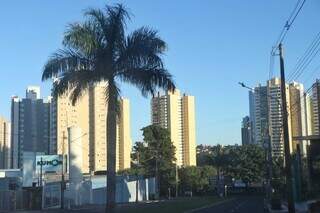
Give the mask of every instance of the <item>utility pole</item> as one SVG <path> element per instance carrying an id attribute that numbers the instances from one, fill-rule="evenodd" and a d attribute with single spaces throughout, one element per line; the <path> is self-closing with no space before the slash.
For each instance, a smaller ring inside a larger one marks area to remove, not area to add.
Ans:
<path id="1" fill-rule="evenodd" d="M 140 202 L 139 201 L 139 170 L 140 158 L 138 150 L 137 153 L 137 168 L 136 183 L 136 203 Z"/>
<path id="2" fill-rule="evenodd" d="M 285 160 L 286 180 L 287 192 L 288 212 L 291 213 L 295 213 L 295 209 L 293 197 L 293 188 L 292 190 L 293 185 L 291 165 L 291 160 L 290 149 L 289 140 L 288 119 L 287 107 L 286 96 L 286 88 L 285 79 L 284 62 L 282 46 L 280 42 L 278 49 L 279 47 L 280 66 L 281 88 L 282 107 L 283 129 L 283 134 L 285 153 Z"/>
<path id="3" fill-rule="evenodd" d="M 271 184 L 273 176 L 272 171 L 272 150 L 270 137 L 269 132 L 268 125 L 266 125 L 264 139 L 264 143 L 265 147 L 264 147 L 266 151 L 267 169 L 267 197 L 270 201 L 271 200 L 272 190 Z"/>
<path id="4" fill-rule="evenodd" d="M 62 146 L 62 163 L 61 180 L 61 209 L 64 209 L 64 198 L 65 182 L 64 171 L 65 171 L 64 167 L 65 163 L 64 165 L 65 155 L 65 148 L 64 150 L 65 143 L 65 139 L 67 139 L 67 137 L 65 135 L 65 131 L 63 131 Z"/>
<path id="5" fill-rule="evenodd" d="M 176 179 L 176 197 L 178 197 L 178 178 L 179 180 L 178 173 L 178 167 L 177 163 L 175 167 L 175 171 L 176 175 L 175 173 Z"/>
<path id="6" fill-rule="evenodd" d="M 42 185 L 42 180 L 43 170 L 42 172 L 43 162 L 42 158 L 41 156 L 40 163 L 40 183 L 39 183 L 41 187 Z"/>

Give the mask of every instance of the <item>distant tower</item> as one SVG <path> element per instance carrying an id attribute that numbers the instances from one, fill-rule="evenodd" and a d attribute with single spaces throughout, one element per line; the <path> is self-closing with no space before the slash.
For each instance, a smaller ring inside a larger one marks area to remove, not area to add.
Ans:
<path id="1" fill-rule="evenodd" d="M 168 92 L 161 97 L 159 93 L 158 96 L 152 98 L 151 105 L 152 113 L 152 124 L 159 125 L 164 128 L 168 129 L 170 133 L 172 142 L 176 149 L 176 154 L 177 164 L 180 166 L 187 166 L 196 165 L 196 147 L 195 112 L 195 100 L 194 96 L 189 96 L 185 95 L 181 96 L 179 91 L 177 90 L 174 92 Z"/>
<path id="2" fill-rule="evenodd" d="M 315 83 L 312 86 L 312 105 L 313 123 L 313 134 L 316 135 L 320 135 L 320 80 L 317 79 Z"/>
<path id="3" fill-rule="evenodd" d="M 250 116 L 245 116 L 242 121 L 241 133 L 242 141 L 242 145 L 244 145 L 253 144 L 253 140 L 251 126 L 252 123 L 249 117 Z"/>
<path id="4" fill-rule="evenodd" d="M 0 169 L 7 169 L 11 168 L 11 143 L 10 139 L 11 135 L 11 125 L 7 120 L 0 116 Z"/>
<path id="5" fill-rule="evenodd" d="M 267 88 L 268 87 L 259 85 L 252 90 L 254 91 L 249 91 L 249 105 L 250 117 L 252 137 L 252 143 L 262 146 L 263 145 L 264 135 L 265 134 L 268 123 L 268 101 Z"/>
<path id="6" fill-rule="evenodd" d="M 40 88 L 35 86 L 31 86 L 26 89 L 26 98 L 20 98 L 14 95 L 11 100 L 11 127 L 12 165 L 13 168 L 21 168 L 23 164 L 23 152 L 39 152 L 49 154 L 50 140 L 51 132 L 50 123 L 50 115 L 51 101 L 50 97 L 45 100 L 40 98 Z"/>

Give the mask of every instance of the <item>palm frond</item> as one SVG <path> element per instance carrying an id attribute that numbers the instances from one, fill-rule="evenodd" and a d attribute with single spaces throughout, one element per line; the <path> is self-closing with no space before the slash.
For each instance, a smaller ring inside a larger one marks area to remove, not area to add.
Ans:
<path id="1" fill-rule="evenodd" d="M 160 88 L 171 91 L 174 91 L 176 87 L 172 79 L 172 76 L 166 69 L 158 67 L 138 67 L 136 68 L 130 68 L 120 73 L 118 73 L 117 77 L 122 81 L 133 85 L 137 87 L 141 92 L 143 96 L 146 96 L 150 94 L 153 95 Z"/>
<path id="2" fill-rule="evenodd" d="M 103 32 L 93 23 L 89 21 L 87 21 L 81 24 L 78 23 L 70 24 L 67 29 L 64 36 L 63 44 L 65 47 L 74 49 L 80 51 L 89 56 L 89 55 L 93 55 L 98 50 L 96 49 L 102 48 L 104 44 L 103 39 Z"/>
<path id="3" fill-rule="evenodd" d="M 127 20 L 130 20 L 130 15 L 125 7 L 121 4 L 117 4 L 114 6 L 106 6 L 106 10 L 108 27 L 105 35 L 108 42 L 109 48 L 109 49 L 113 51 L 113 54 L 114 58 L 119 56 L 118 50 L 120 50 L 124 48 L 125 42 L 125 30 L 127 26 Z"/>
<path id="4" fill-rule="evenodd" d="M 100 81 L 100 77 L 98 76 L 90 70 L 88 70 L 83 69 L 75 72 L 66 72 L 61 75 L 59 79 L 55 82 L 54 81 L 53 90 L 53 96 L 57 97 L 65 94 L 68 93 L 70 94 L 70 101 L 71 99 L 73 106 L 77 101 L 77 100 L 81 98 L 81 97 L 91 85 L 96 83 Z"/>
<path id="5" fill-rule="evenodd" d="M 42 80 L 46 80 L 55 77 L 60 77 L 58 76 L 62 73 L 69 72 L 74 72 L 81 69 L 92 69 L 93 65 L 91 60 L 85 57 L 82 53 L 74 51 L 75 50 L 69 49 L 61 49 L 52 55 L 46 64 L 44 68 L 42 76 Z"/>
<path id="6" fill-rule="evenodd" d="M 116 61 L 120 71 L 122 67 L 133 66 L 143 66 L 151 64 L 160 68 L 163 68 L 163 62 L 161 58 L 167 48 L 166 43 L 158 36 L 157 31 L 150 29 L 146 27 L 142 27 L 131 34 L 127 37 L 125 49 L 121 53 L 119 59 Z"/>

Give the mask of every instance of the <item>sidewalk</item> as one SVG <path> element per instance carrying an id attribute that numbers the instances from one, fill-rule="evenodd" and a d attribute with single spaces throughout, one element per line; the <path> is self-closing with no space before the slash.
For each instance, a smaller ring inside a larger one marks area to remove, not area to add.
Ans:
<path id="1" fill-rule="evenodd" d="M 310 200 L 305 202 L 295 203 L 295 207 L 296 213 L 308 213 L 311 205 L 316 203 L 320 203 L 320 200 Z M 288 212 L 287 203 L 283 203 L 282 206 L 282 210 L 272 210 L 270 204 L 266 204 L 268 205 L 268 212 L 273 213 L 284 213 Z M 319 210 L 316 212 L 320 212 L 320 209 L 316 209 Z M 320 204 L 316 205 L 319 206 L 319 205 Z"/>

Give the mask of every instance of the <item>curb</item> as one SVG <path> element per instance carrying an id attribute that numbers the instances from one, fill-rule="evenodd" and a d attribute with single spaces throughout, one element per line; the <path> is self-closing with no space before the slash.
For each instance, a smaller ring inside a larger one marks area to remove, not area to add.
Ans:
<path id="1" fill-rule="evenodd" d="M 230 198 L 228 199 L 216 202 L 215 203 L 204 206 L 197 208 L 186 211 L 183 213 L 194 213 L 194 212 L 198 211 L 212 207 L 216 206 L 217 205 L 230 201 L 234 200 L 236 198 Z"/>

